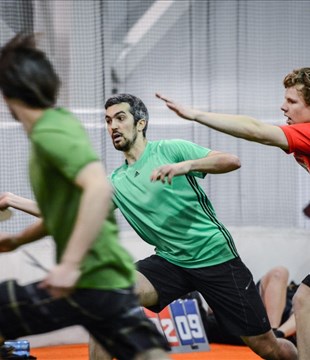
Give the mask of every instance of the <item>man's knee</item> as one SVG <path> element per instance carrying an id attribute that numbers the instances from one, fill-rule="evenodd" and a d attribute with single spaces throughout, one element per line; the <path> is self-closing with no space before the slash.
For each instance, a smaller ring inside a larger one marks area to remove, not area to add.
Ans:
<path id="1" fill-rule="evenodd" d="M 242 337 L 242 339 L 245 343 L 248 346 L 257 354 L 264 359 L 268 359 L 273 357 L 271 357 L 277 345 L 276 343 L 276 339 L 271 332 L 272 331 L 268 331 L 267 333 L 261 335 L 245 337 Z"/>

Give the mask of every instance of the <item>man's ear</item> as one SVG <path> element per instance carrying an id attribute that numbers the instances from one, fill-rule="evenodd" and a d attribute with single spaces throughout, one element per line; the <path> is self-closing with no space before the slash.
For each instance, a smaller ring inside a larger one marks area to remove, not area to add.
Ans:
<path id="1" fill-rule="evenodd" d="M 144 119 L 140 119 L 137 123 L 138 132 L 139 131 L 143 131 L 144 127 L 145 129 L 146 124 L 146 120 Z"/>

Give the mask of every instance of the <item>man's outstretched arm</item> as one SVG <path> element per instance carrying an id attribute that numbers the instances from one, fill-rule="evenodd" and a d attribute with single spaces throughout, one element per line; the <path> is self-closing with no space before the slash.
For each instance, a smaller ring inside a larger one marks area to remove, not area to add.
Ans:
<path id="1" fill-rule="evenodd" d="M 287 139 L 280 127 L 268 124 L 248 116 L 242 115 L 235 115 L 205 112 L 195 109 L 189 107 L 185 107 L 158 93 L 155 93 L 157 97 L 165 102 L 168 108 L 175 112 L 181 118 L 197 122 L 208 127 L 227 134 L 250 141 L 256 142 L 267 145 L 279 147 L 284 150 L 288 150 L 289 147 Z"/>

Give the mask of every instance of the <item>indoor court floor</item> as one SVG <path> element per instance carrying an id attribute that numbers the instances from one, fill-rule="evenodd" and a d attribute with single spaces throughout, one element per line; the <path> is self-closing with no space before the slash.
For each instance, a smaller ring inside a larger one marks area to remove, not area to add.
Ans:
<path id="1" fill-rule="evenodd" d="M 241 346 L 232 346 L 228 345 L 210 344 L 211 350 L 208 352 L 197 352 L 181 354 L 171 354 L 171 358 L 174 360 L 247 360 L 256 360 L 261 358 L 253 353 L 249 348 Z M 38 360 L 88 360 L 88 348 L 87 344 L 76 344 L 72 345 L 68 345 L 36 348 L 31 349 L 31 355 L 36 356 Z"/>

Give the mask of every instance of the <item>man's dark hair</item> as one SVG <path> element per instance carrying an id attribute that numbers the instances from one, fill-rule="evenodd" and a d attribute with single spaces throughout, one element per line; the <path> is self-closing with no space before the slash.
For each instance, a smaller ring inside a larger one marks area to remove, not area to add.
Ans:
<path id="1" fill-rule="evenodd" d="M 292 72 L 286 75 L 283 81 L 284 87 L 286 88 L 295 87 L 297 86 L 297 90 L 299 91 L 307 105 L 310 105 L 310 68 L 306 67 L 307 68 L 302 68 L 293 70 Z M 300 86 L 299 88 L 298 86 L 299 84 Z"/>
<path id="2" fill-rule="evenodd" d="M 148 111 L 145 105 L 142 101 L 142 100 L 137 97 L 130 94 L 116 94 L 108 99 L 105 104 L 105 109 L 107 109 L 111 106 L 122 103 L 128 103 L 130 106 L 129 112 L 132 114 L 134 119 L 134 122 L 136 125 L 139 120 L 144 119 L 146 123 L 144 128 L 143 131 L 143 136 L 145 137 L 148 124 L 149 116 Z"/>
<path id="3" fill-rule="evenodd" d="M 12 99 L 16 99 L 20 100 L 31 108 L 46 108 L 54 106 L 56 102 L 60 84 L 60 80 L 51 63 L 44 52 L 36 48 L 36 42 L 35 35 L 18 34 L 1 49 L 0 56 L 0 89 L 5 97 Z"/>

